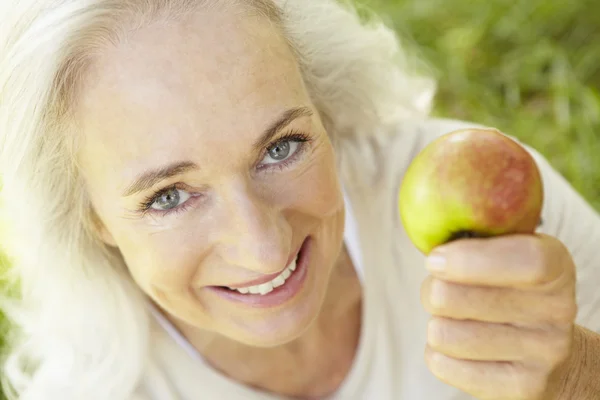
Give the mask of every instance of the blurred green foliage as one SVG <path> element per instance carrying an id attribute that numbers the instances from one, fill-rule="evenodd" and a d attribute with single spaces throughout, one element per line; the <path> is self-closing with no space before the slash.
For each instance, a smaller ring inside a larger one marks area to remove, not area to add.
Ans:
<path id="1" fill-rule="evenodd" d="M 378 12 L 422 58 L 431 65 L 439 84 L 435 115 L 471 121 L 493 126 L 530 144 L 547 157 L 550 161 L 596 209 L 600 211 L 600 0 L 364 0 L 359 3 Z"/>

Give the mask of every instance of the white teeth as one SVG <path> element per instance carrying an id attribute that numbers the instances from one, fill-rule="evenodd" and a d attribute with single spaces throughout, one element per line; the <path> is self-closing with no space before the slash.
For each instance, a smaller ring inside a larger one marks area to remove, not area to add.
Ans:
<path id="1" fill-rule="evenodd" d="M 281 286 L 285 283 L 285 280 L 281 275 L 277 277 L 272 281 L 273 283 L 273 287 L 275 288 Z"/>
<path id="2" fill-rule="evenodd" d="M 271 282 L 266 282 L 268 283 L 264 283 L 258 286 L 259 290 L 260 295 L 264 295 L 272 291 L 273 290 L 273 286 Z"/>
<path id="3" fill-rule="evenodd" d="M 269 293 L 278 287 L 283 285 L 287 279 L 291 276 L 292 272 L 296 270 L 296 258 L 290 264 L 278 276 L 271 281 L 259 285 L 242 288 L 235 288 L 237 289 L 229 288 L 232 290 L 236 290 L 240 293 L 245 294 L 256 294 L 265 295 Z"/>

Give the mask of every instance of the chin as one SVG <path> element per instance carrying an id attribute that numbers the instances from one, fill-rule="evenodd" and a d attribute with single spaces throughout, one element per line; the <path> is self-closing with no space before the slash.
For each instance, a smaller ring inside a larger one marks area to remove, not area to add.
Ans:
<path id="1" fill-rule="evenodd" d="M 303 317 L 292 316 L 287 320 L 284 315 L 273 319 L 277 321 L 270 321 L 266 320 L 261 323 L 253 323 L 243 331 L 238 328 L 232 339 L 253 347 L 270 348 L 284 345 L 294 341 L 302 336 L 310 327 L 315 320 L 318 314 L 318 310 L 311 312 L 307 312 Z"/>

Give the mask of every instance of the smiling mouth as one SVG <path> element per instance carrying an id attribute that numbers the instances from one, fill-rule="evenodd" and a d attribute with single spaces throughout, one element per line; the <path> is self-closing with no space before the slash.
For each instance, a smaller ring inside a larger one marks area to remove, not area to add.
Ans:
<path id="1" fill-rule="evenodd" d="M 270 275 L 266 275 L 261 278 L 230 286 L 217 286 L 207 287 L 206 289 L 223 299 L 255 308 L 269 308 L 281 306 L 296 297 L 302 290 L 308 274 L 308 268 L 311 255 L 312 241 L 309 235 L 304 241 L 295 255 L 283 271 Z"/>
<path id="2" fill-rule="evenodd" d="M 265 295 L 271 292 L 275 289 L 279 287 L 284 285 L 287 280 L 293 275 L 296 270 L 297 265 L 296 264 L 300 254 L 300 251 L 288 266 L 278 275 L 272 280 L 258 285 L 243 287 L 231 288 L 233 287 L 222 287 L 242 294 L 254 294 Z"/>

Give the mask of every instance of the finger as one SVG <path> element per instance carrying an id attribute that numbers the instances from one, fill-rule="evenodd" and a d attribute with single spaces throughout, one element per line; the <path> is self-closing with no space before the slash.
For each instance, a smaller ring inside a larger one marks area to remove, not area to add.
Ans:
<path id="1" fill-rule="evenodd" d="M 444 317 L 462 320 L 475 320 L 484 322 L 505 323 L 523 326 L 554 326 L 568 329 L 574 321 L 577 313 L 577 308 L 574 289 L 569 287 L 563 288 L 561 292 L 550 295 L 510 288 L 470 286 L 444 281 L 428 275 L 423 284 L 421 290 L 421 301 L 426 311 L 434 316 Z"/>
<path id="2" fill-rule="evenodd" d="M 574 281 L 574 266 L 568 251 L 562 243 L 553 237 L 541 234 L 539 235 L 507 235 L 483 239 L 470 239 L 458 240 L 436 248 L 427 259 L 426 265 L 431 274 L 442 279 L 459 283 L 490 286 L 533 287 L 551 287 L 553 283 L 559 282 Z"/>
<path id="3" fill-rule="evenodd" d="M 546 374 L 540 370 L 526 368 L 520 363 L 464 360 L 446 356 L 427 347 L 425 354 L 425 361 L 432 374 L 442 381 L 476 397 L 481 400 L 518 400 L 539 400 L 545 391 L 547 379 Z"/>
<path id="4" fill-rule="evenodd" d="M 517 361 L 524 364 L 543 365 L 552 368 L 562 362 L 570 353 L 572 341 L 570 333 L 555 329 L 533 329 L 521 328 L 506 324 L 497 324 L 474 321 L 463 321 L 437 317 L 433 317 L 429 322 L 427 332 L 427 342 L 430 348 L 435 351 L 451 357 L 469 360 L 484 361 Z"/>

